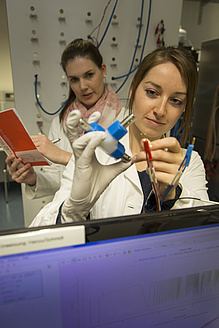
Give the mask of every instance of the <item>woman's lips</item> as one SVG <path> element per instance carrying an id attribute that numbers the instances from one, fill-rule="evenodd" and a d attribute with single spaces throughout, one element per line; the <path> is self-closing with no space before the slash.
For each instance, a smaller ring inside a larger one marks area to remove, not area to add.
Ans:
<path id="1" fill-rule="evenodd" d="M 146 119 L 149 123 L 150 124 L 154 126 L 162 126 L 166 123 L 159 122 L 157 121 L 146 117 Z"/>
<path id="2" fill-rule="evenodd" d="M 87 99 L 91 97 L 93 94 L 94 93 L 87 93 L 89 94 L 84 94 L 83 97 Z"/>

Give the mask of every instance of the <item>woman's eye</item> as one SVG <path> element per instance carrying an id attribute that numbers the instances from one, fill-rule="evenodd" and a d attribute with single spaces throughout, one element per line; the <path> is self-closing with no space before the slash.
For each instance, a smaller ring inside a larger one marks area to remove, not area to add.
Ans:
<path id="1" fill-rule="evenodd" d="M 174 98 L 173 97 L 172 102 L 175 106 L 182 106 L 183 105 L 183 101 L 179 99 Z"/>
<path id="2" fill-rule="evenodd" d="M 146 90 L 146 94 L 150 97 L 156 96 L 157 94 L 158 93 L 154 90 L 148 89 Z"/>
<path id="3" fill-rule="evenodd" d="M 70 81 L 72 83 L 74 83 L 78 80 L 75 78 L 71 78 Z"/>
<path id="4" fill-rule="evenodd" d="M 86 77 L 87 76 L 89 78 L 90 78 L 95 74 L 93 73 L 87 73 Z"/>

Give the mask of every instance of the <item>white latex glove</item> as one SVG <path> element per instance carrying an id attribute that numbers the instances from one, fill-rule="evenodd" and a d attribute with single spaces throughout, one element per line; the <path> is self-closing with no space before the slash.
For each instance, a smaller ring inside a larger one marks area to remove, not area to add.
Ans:
<path id="1" fill-rule="evenodd" d="M 91 123 L 97 123 L 99 122 L 101 117 L 101 113 L 97 111 L 93 112 L 95 113 L 92 113 L 88 119 L 88 122 Z"/>
<path id="2" fill-rule="evenodd" d="M 66 126 L 65 131 L 66 132 L 72 146 L 73 143 L 79 136 L 80 135 L 78 129 L 78 122 L 81 117 L 81 114 L 79 110 L 74 110 L 70 112 L 67 118 Z M 89 123 L 94 123 L 94 122 L 98 123 L 100 119 L 101 115 L 101 113 L 99 112 L 95 112 L 91 114 L 88 120 Z"/>
<path id="3" fill-rule="evenodd" d="M 95 150 L 106 137 L 106 132 L 89 132 L 76 140 L 73 144 L 73 149 L 75 156 L 75 169 L 70 197 L 64 202 L 62 209 L 62 223 L 76 221 L 85 220 L 89 212 L 101 194 L 116 176 L 132 165 L 131 161 L 127 163 L 122 161 L 109 165 L 103 165 L 98 162 L 95 154 Z"/>

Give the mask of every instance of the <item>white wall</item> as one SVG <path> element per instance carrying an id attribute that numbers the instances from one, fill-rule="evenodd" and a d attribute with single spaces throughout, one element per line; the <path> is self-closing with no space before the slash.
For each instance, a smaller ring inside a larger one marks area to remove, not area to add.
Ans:
<path id="1" fill-rule="evenodd" d="M 72 40 L 78 37 L 88 38 L 86 37 L 99 23 L 108 0 L 65 0 L 61 1 L 53 0 L 52 4 L 43 0 L 6 0 L 8 13 L 9 31 L 16 107 L 23 121 L 32 135 L 39 132 L 36 121 L 43 120 L 44 130 L 47 133 L 51 121 L 53 117 L 45 114 L 35 105 L 34 84 L 34 75 L 38 74 L 41 85 L 38 89 L 43 107 L 50 113 L 55 112 L 61 105 L 68 93 L 68 87 L 61 86 L 63 73 L 60 63 L 60 58 L 65 46 L 59 44 L 59 40 L 66 40 L 67 44 Z M 137 23 L 140 16 L 141 0 L 128 0 L 128 7 L 127 0 L 119 0 L 115 12 L 117 18 L 113 20 L 119 23 L 116 27 L 111 24 L 100 49 L 107 67 L 107 82 L 112 82 L 110 77 L 126 74 L 130 66 L 138 33 Z M 181 15 L 182 0 L 153 0 L 148 36 L 145 49 L 146 53 L 156 48 L 155 28 L 162 18 L 165 23 L 165 44 L 178 44 L 178 32 Z M 111 1 L 102 24 L 99 35 L 99 41 L 104 32 L 113 8 L 115 1 Z M 142 46 L 145 32 L 149 5 L 149 0 L 145 0 L 142 32 L 140 42 Z M 118 94 L 122 99 L 127 97 L 130 79 Z M 113 37 L 116 38 L 117 47 L 111 47 Z M 119 87 L 123 80 L 116 81 L 115 91 Z M 35 65 L 31 62 L 35 59 L 40 60 L 40 65 Z M 37 14 L 37 19 L 31 19 L 29 14 Z M 31 42 L 32 37 L 37 37 L 39 42 Z M 58 17 L 65 17 L 65 22 L 59 21 Z M 141 49 L 138 49 L 136 58 L 140 57 Z M 110 67 L 112 63 L 117 63 L 117 68 Z M 87 18 L 92 19 L 92 23 L 86 23 Z M 64 9 L 64 13 L 60 15 L 60 9 Z M 29 10 L 31 6 L 35 7 L 34 11 Z M 65 34 L 62 38 L 59 33 Z M 91 16 L 86 16 L 89 11 Z M 112 61 L 113 56 L 117 60 Z"/>
<path id="2" fill-rule="evenodd" d="M 187 37 L 191 42 L 195 49 L 201 49 L 201 42 L 206 40 L 215 39 L 219 37 L 219 3 L 210 2 L 203 7 L 201 19 L 201 23 L 199 25 L 199 19 L 200 1 L 189 1 L 183 0 L 182 12 L 181 23 L 183 29 L 187 30 Z"/>

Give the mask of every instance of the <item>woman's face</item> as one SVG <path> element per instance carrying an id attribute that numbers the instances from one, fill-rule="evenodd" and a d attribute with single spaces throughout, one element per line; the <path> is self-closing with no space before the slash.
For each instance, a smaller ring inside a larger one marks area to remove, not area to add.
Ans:
<path id="1" fill-rule="evenodd" d="M 162 64 L 156 66 L 149 71 L 139 85 L 136 90 L 133 106 L 133 113 L 136 117 L 135 124 L 140 131 L 142 133 L 151 141 L 162 137 L 162 135 L 171 130 L 180 117 L 186 107 L 187 93 L 187 88 L 176 66 L 170 62 Z"/>
<path id="2" fill-rule="evenodd" d="M 104 92 L 104 85 L 103 78 L 106 74 L 106 68 L 104 64 L 102 65 L 101 69 L 91 60 L 85 57 L 77 57 L 73 60 L 70 60 L 67 64 L 65 69 L 69 82 L 70 87 L 74 93 L 77 99 L 88 109 L 90 108 L 97 102 Z"/>

